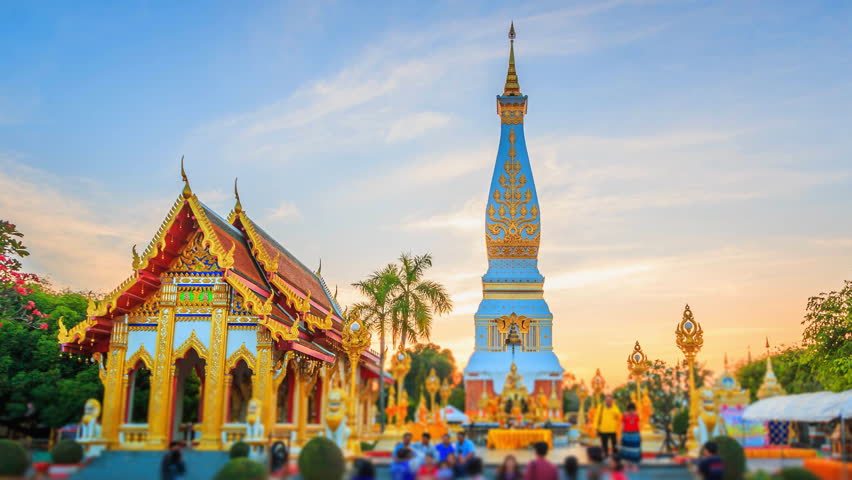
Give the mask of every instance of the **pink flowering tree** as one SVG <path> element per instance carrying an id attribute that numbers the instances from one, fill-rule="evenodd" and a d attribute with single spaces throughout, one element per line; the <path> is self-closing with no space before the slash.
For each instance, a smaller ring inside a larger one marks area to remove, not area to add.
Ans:
<path id="1" fill-rule="evenodd" d="M 32 292 L 32 286 L 40 282 L 39 278 L 34 274 L 22 272 L 21 259 L 30 254 L 22 242 L 23 234 L 17 230 L 16 226 L 10 222 L 0 219 L 0 326 L 7 321 L 20 322 L 30 327 L 45 330 L 49 327 L 43 319 L 50 316 L 39 311 L 32 299 L 27 301 L 24 297 Z"/>

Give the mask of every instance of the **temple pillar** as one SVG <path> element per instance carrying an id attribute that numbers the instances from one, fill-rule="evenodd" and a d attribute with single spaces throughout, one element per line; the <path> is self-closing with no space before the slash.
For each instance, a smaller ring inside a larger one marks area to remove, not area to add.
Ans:
<path id="1" fill-rule="evenodd" d="M 125 317 L 123 319 L 114 323 L 110 340 L 110 348 L 107 358 L 106 375 L 104 385 L 104 396 L 102 421 L 102 436 L 111 445 L 117 445 L 119 429 L 122 422 L 122 409 L 124 393 L 122 387 L 123 383 L 124 366 L 127 347 L 128 329 Z"/>
<path id="2" fill-rule="evenodd" d="M 205 387 L 203 393 L 203 410 L 205 415 L 198 450 L 215 450 L 220 449 L 223 420 L 227 410 L 227 404 L 222 400 L 226 398 L 225 379 L 225 371 L 227 340 L 227 322 L 228 286 L 223 284 L 215 284 L 213 298 L 213 314 L 211 318 L 211 331 L 206 369 Z"/>
<path id="3" fill-rule="evenodd" d="M 296 445 L 302 446 L 306 443 L 307 439 L 308 405 L 308 396 L 318 380 L 317 376 L 319 363 L 305 358 L 299 358 L 297 365 L 297 372 L 298 408 L 297 418 Z"/>
<path id="4" fill-rule="evenodd" d="M 171 369 L 173 348 L 175 319 L 174 315 L 177 298 L 177 287 L 169 277 L 163 277 L 160 293 L 160 316 L 156 333 L 155 363 L 151 377 L 148 416 L 149 429 L 147 442 L 151 448 L 159 449 L 167 446 L 167 434 L 171 427 L 169 423 L 171 416 L 169 409 L 172 394 Z"/>
<path id="5" fill-rule="evenodd" d="M 264 429 L 267 434 L 271 433 L 274 425 L 275 401 L 275 393 L 273 381 L 272 340 L 270 333 L 266 328 L 260 327 L 257 333 L 256 362 L 256 371 L 254 374 L 253 397 L 261 400 L 261 419 Z"/>

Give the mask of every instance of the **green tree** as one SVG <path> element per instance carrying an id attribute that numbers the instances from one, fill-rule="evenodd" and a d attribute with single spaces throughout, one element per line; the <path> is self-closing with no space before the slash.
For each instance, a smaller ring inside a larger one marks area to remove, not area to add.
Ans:
<path id="1" fill-rule="evenodd" d="M 826 388 L 833 391 L 842 391 L 852 388 L 852 282 L 846 280 L 843 289 L 811 297 L 808 301 L 803 323 L 805 327 L 803 341 L 807 354 L 807 358 L 812 368 L 815 377 Z"/>
<path id="2" fill-rule="evenodd" d="M 453 353 L 448 349 L 442 349 L 439 345 L 428 343 L 430 344 L 418 344 L 409 350 L 411 361 L 411 368 L 404 381 L 404 386 L 410 402 L 408 411 L 409 417 L 415 413 L 421 392 L 425 398 L 427 409 L 430 396 L 425 389 L 425 382 L 431 369 L 434 368 L 438 377 L 443 380 L 444 378 L 453 379 L 457 369 Z M 440 402 L 440 397 L 436 393 L 436 401 Z"/>
<path id="3" fill-rule="evenodd" d="M 379 355 L 379 366 L 382 377 L 384 373 L 386 349 L 386 337 L 390 330 L 392 318 L 391 311 L 391 299 L 393 293 L 400 283 L 397 266 L 390 264 L 385 267 L 372 273 L 367 279 L 352 284 L 367 300 L 357 303 L 353 306 L 353 310 L 360 314 L 362 318 L 372 330 L 379 333 L 380 344 Z M 385 382 L 380 382 L 379 402 L 380 422 L 383 427 L 385 423 Z"/>
<path id="4" fill-rule="evenodd" d="M 29 327 L 45 329 L 46 325 L 42 320 L 50 315 L 42 311 L 31 301 L 25 301 L 23 297 L 32 292 L 32 286 L 40 284 L 40 280 L 36 275 L 22 272 L 21 258 L 29 256 L 29 252 L 21 240 L 23 236 L 11 222 L 0 220 L 0 326 L 5 322 L 15 321 L 23 323 Z"/>
<path id="5" fill-rule="evenodd" d="M 813 392 L 822 390 L 822 386 L 816 377 L 810 357 L 803 348 L 789 347 L 771 354 L 773 369 L 780 384 L 788 394 L 792 394 Z M 752 401 L 756 400 L 756 394 L 763 381 L 766 371 L 766 358 L 764 357 L 742 365 L 736 369 L 735 375 L 743 388 L 749 390 Z"/>
<path id="6" fill-rule="evenodd" d="M 425 279 L 426 270 L 432 266 L 432 257 L 429 253 L 413 256 L 404 252 L 399 259 L 399 284 L 393 291 L 391 303 L 392 318 L 391 329 L 393 340 L 399 339 L 401 348 L 405 348 L 407 341 L 429 340 L 433 316 L 448 313 L 452 310 L 452 301 L 444 286 L 437 282 Z"/>
<path id="7" fill-rule="evenodd" d="M 50 316 L 43 319 L 44 329 L 34 329 L 22 322 L 12 322 L 3 325 L 0 337 L 0 423 L 12 430 L 30 436 L 45 436 L 49 428 L 56 428 L 79 420 L 82 415 L 84 403 L 89 398 L 102 398 L 103 389 L 98 376 L 98 367 L 86 358 L 61 358 L 56 338 L 58 317 L 64 317 L 66 326 L 74 326 L 86 317 L 87 299 L 76 293 L 53 293 L 40 286 L 34 286 L 32 292 L 25 297 L 25 301 L 33 301 L 35 308 Z"/>

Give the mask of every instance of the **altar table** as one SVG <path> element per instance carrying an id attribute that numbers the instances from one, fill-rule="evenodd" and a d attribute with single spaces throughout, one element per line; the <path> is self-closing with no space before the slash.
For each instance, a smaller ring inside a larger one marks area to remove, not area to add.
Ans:
<path id="1" fill-rule="evenodd" d="M 487 447 L 502 450 L 523 449 L 534 443 L 545 441 L 552 449 L 552 432 L 547 429 L 490 429 L 487 435 Z"/>

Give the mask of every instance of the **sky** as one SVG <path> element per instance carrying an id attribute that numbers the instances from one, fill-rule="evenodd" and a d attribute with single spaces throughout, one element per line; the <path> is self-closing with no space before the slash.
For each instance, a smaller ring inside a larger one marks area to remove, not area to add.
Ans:
<path id="1" fill-rule="evenodd" d="M 480 276 L 485 273 L 484 212 L 499 136 L 495 102 L 506 76 L 508 23 L 514 20 L 516 61 L 521 90 L 530 97 L 525 132 L 541 206 L 542 238 L 539 269 L 546 276 L 545 296 L 554 315 L 554 346 L 565 369 L 587 381 L 599 367 L 612 386 L 627 380 L 626 359 L 638 339 L 650 358 L 679 359 L 673 333 L 687 302 L 706 331 L 701 361 L 718 372 L 726 353 L 734 360 L 761 353 L 766 336 L 774 346 L 799 342 L 807 298 L 852 280 L 852 161 L 852 6 L 848 2 L 660 1 L 449 2 L 17 2 L 0 4 L 0 217 L 16 222 L 32 252 L 25 266 L 60 287 L 106 293 L 131 273 L 131 245 L 147 245 L 180 191 L 179 158 L 184 155 L 190 181 L 199 198 L 225 216 L 233 205 L 232 184 L 238 176 L 244 210 L 307 265 L 323 264 L 323 275 L 345 305 L 359 299 L 350 284 L 406 252 L 434 254 L 432 278 L 446 284 L 456 308 L 434 322 L 432 340 L 451 349 L 462 366 L 473 347 L 473 315 L 481 298 Z"/>

